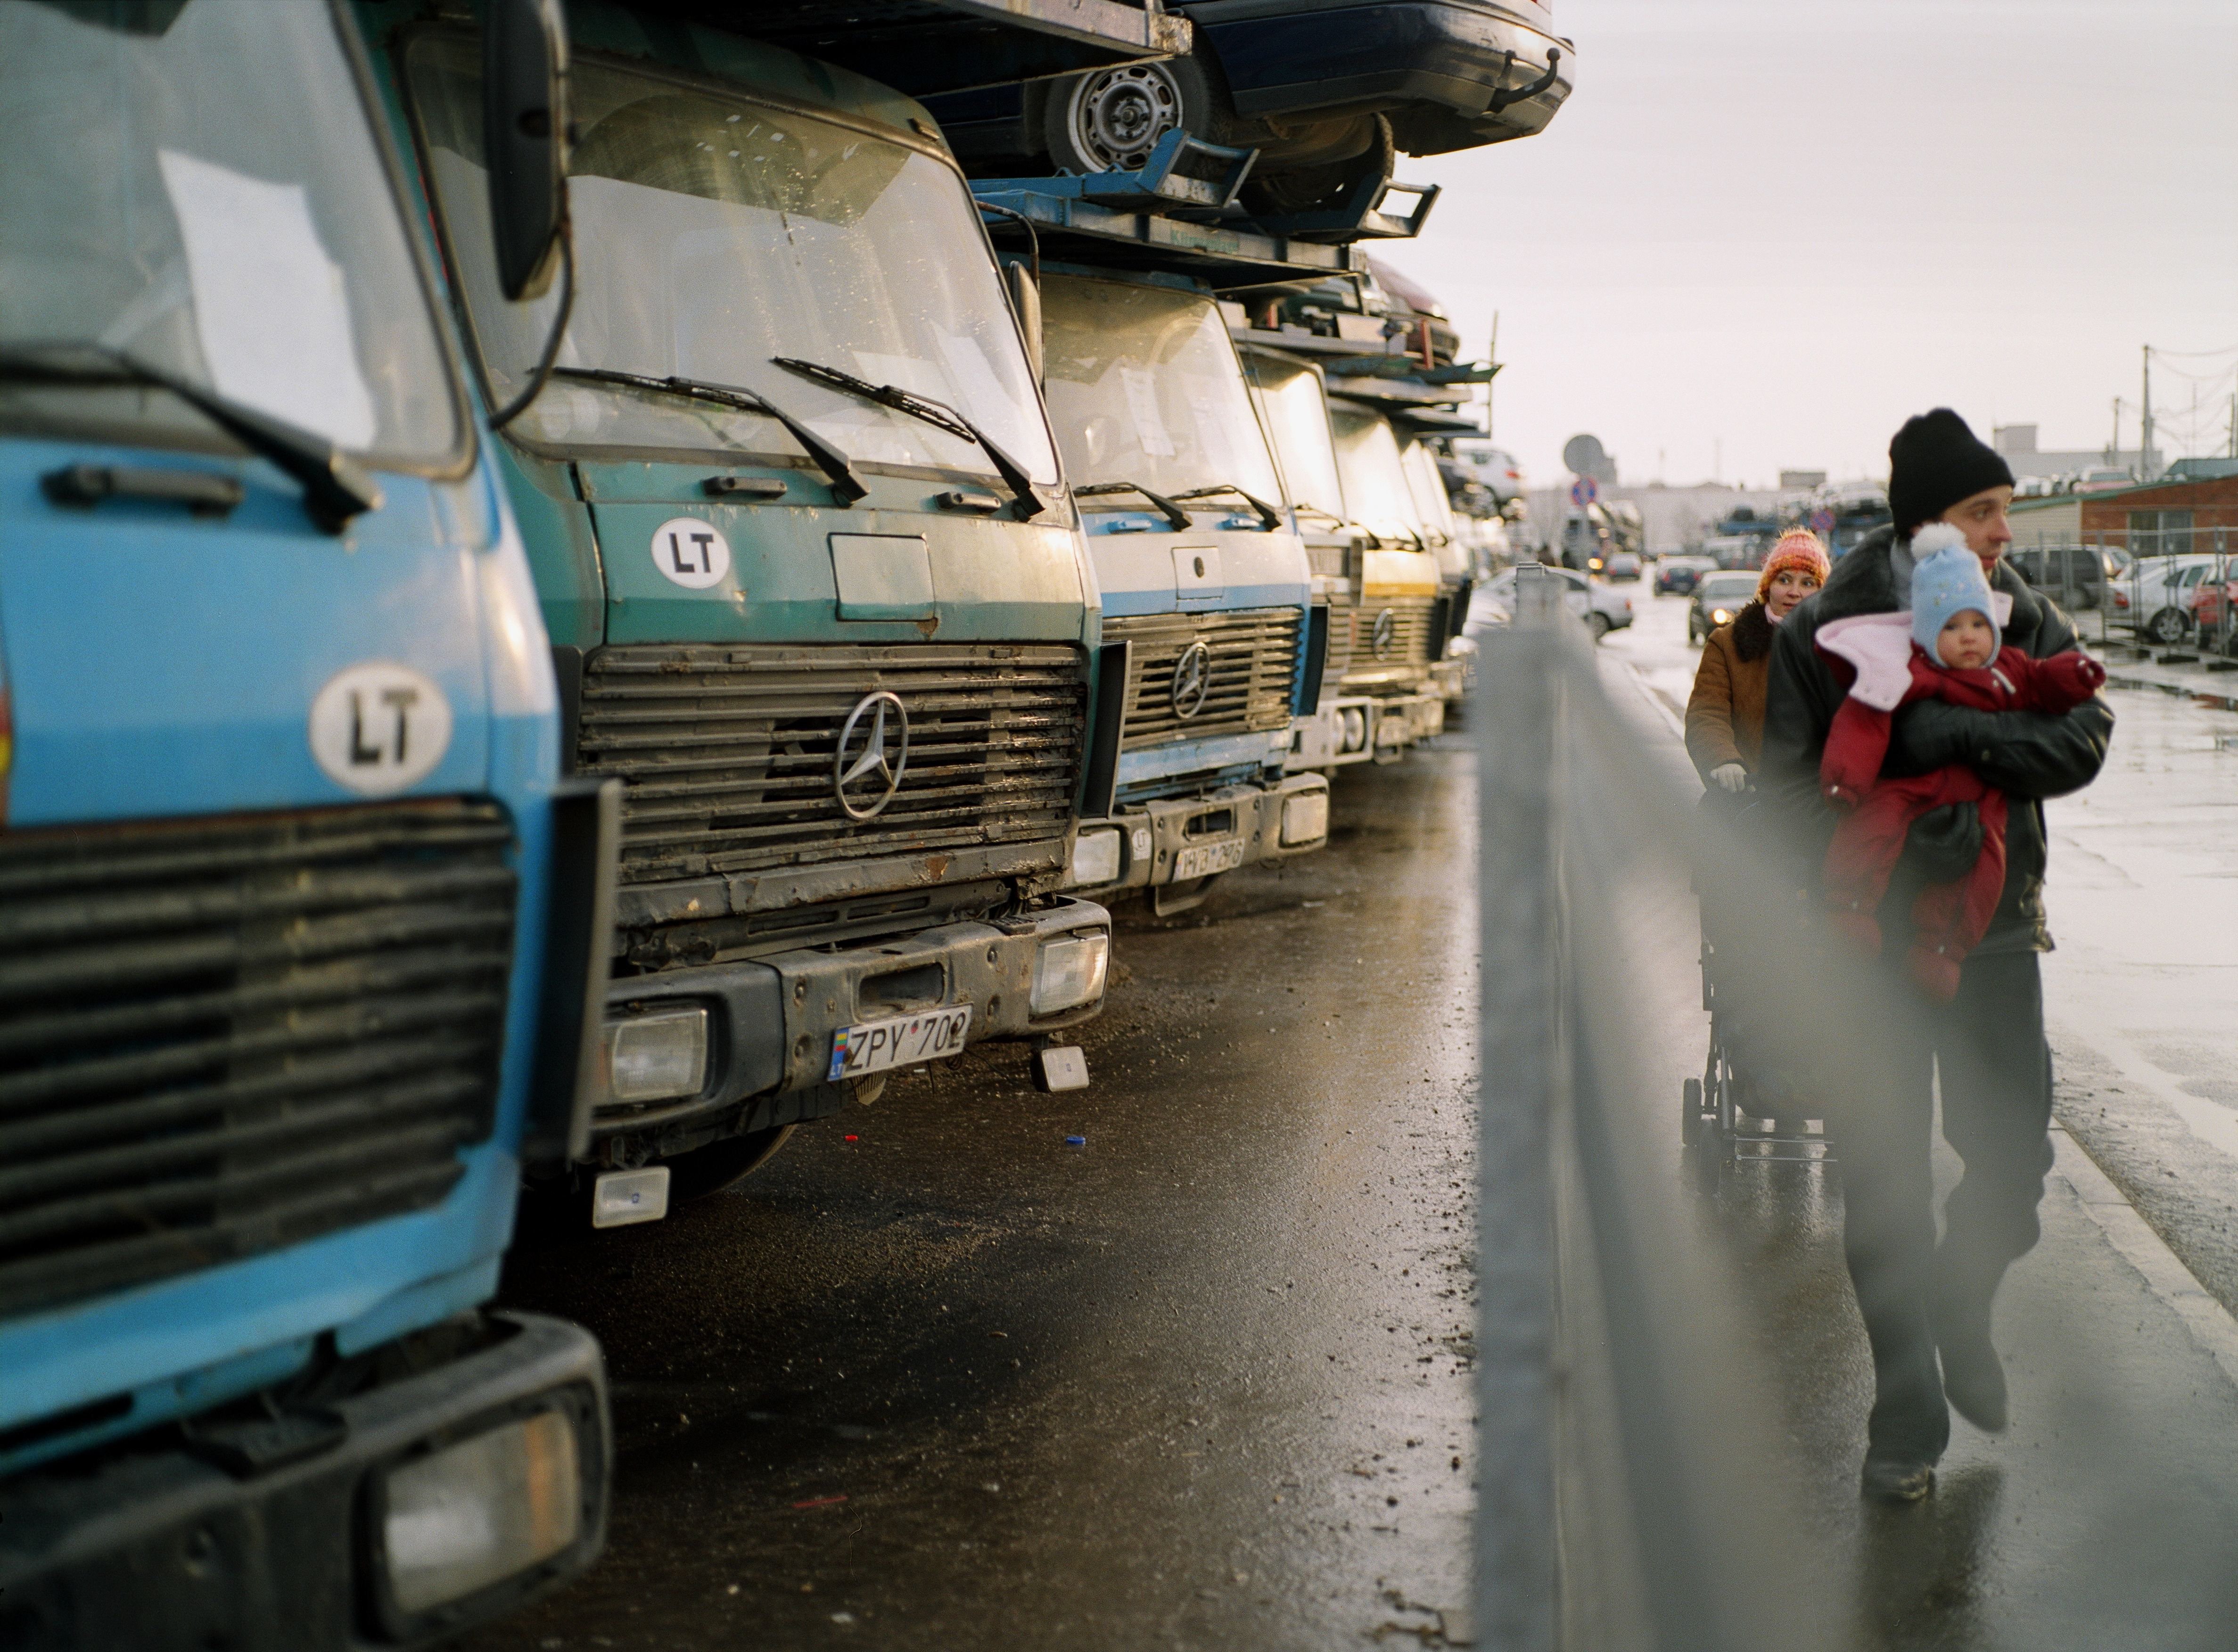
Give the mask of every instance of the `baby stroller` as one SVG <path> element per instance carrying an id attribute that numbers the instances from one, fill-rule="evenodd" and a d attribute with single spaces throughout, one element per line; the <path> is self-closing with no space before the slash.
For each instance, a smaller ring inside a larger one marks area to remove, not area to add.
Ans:
<path id="1" fill-rule="evenodd" d="M 1685 1080 L 1682 1088 L 1682 1143 L 1704 1185 L 1713 1185 L 1722 1171 L 1744 1159 L 1762 1162 L 1831 1163 L 1835 1156 L 1823 1119 L 1808 1111 L 1815 1105 L 1758 1055 L 1751 1060 L 1750 1015 L 1739 975 L 1719 949 L 1725 943 L 1712 899 L 1701 897 L 1702 1003 L 1712 1017 L 1710 1044 L 1703 1078 Z M 1704 807 L 1745 829 L 1759 799 L 1753 788 L 1734 797 L 1713 790 L 1705 796 Z"/>

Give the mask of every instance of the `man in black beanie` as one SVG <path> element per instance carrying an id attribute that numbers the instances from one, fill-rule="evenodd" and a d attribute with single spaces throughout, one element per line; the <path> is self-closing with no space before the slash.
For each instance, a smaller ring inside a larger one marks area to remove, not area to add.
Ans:
<path id="1" fill-rule="evenodd" d="M 1987 935 L 1964 961 L 1955 1001 L 1934 1006 L 1886 968 L 1860 985 L 1844 1062 L 1827 1100 L 1843 1171 L 1845 1255 L 1871 1344 L 1877 1382 L 1862 1482 L 1866 1496 L 1905 1503 L 1927 1495 L 1950 1432 L 1949 1408 L 1990 1432 L 2006 1424 L 2005 1376 L 1990 1337 L 1991 1300 L 2007 1266 L 2036 1243 L 2043 1179 L 2053 1161 L 2048 1133 L 2052 1086 L 2037 955 L 2051 947 L 2042 895 L 2047 849 L 2042 800 L 2076 791 L 2097 776 L 2112 732 L 2113 711 L 2101 697 L 2063 717 L 1983 711 L 1930 699 L 1898 713 L 1883 773 L 1901 777 L 1963 763 L 2009 798 L 2006 882 Z M 2013 479 L 2007 464 L 1947 407 L 1909 419 L 1890 444 L 1891 525 L 1872 533 L 1837 561 L 1824 587 L 1789 615 L 1773 640 L 1760 781 L 1800 856 L 1796 880 L 1813 891 L 1834 821 L 1817 784 L 1822 747 L 1844 692 L 1813 644 L 1819 626 L 1847 616 L 1910 608 L 1913 533 L 1932 522 L 1957 527 L 2012 608 L 2001 640 L 2041 659 L 2077 646 L 2070 619 L 2003 563 Z M 1974 862 L 1982 828 L 1971 803 L 1931 811 L 1913 827 L 1900 873 L 1911 885 L 1947 881 Z M 1939 1067 L 1944 1136 L 1964 1160 L 1964 1175 L 1945 1206 L 1945 1239 L 1937 1249 L 1930 1167 L 1933 1080 Z M 1911 902 L 1893 894 L 1881 907 L 1882 923 L 1901 922 Z M 1901 960 L 1904 938 L 1891 935 L 1883 957 Z"/>

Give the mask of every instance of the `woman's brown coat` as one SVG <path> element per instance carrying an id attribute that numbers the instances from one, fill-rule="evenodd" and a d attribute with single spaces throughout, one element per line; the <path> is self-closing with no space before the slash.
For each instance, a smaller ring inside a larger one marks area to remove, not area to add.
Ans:
<path id="1" fill-rule="evenodd" d="M 1705 784 L 1713 769 L 1738 762 L 1752 773 L 1760 766 L 1772 628 L 1760 601 L 1751 601 L 1732 622 L 1712 631 L 1705 644 L 1684 720 L 1686 749 Z"/>

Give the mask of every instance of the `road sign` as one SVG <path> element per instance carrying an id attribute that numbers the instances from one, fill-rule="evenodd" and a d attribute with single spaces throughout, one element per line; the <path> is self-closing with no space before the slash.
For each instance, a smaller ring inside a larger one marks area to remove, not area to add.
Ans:
<path id="1" fill-rule="evenodd" d="M 1814 532 L 1823 535 L 1831 531 L 1835 518 L 1831 511 L 1822 507 L 1813 512 L 1809 519 L 1809 525 Z"/>
<path id="2" fill-rule="evenodd" d="M 1570 498 L 1573 505 L 1581 509 L 1596 503 L 1598 497 L 1598 483 L 1590 474 L 1576 478 L 1570 490 Z"/>
<path id="3" fill-rule="evenodd" d="M 1570 438 L 1563 448 L 1563 459 L 1566 467 L 1578 475 L 1588 477 L 1597 476 L 1602 472 L 1607 462 L 1605 448 L 1596 437 L 1581 433 Z"/>

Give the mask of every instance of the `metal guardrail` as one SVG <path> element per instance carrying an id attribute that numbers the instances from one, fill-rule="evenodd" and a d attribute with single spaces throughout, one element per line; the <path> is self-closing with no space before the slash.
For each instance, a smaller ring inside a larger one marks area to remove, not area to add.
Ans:
<path id="1" fill-rule="evenodd" d="M 1734 1314 L 1672 1164 L 1678 1113 L 1639 1076 L 1625 1019 L 1602 1011 L 1630 1001 L 1620 859 L 1661 847 L 1683 902 L 1685 847 L 1694 845 L 1698 873 L 1731 883 L 1746 874 L 1698 836 L 1692 811 L 1659 777 L 1604 694 L 1580 628 L 1565 613 L 1558 575 L 1521 565 L 1513 624 L 1484 638 L 1473 721 L 1478 737 L 1483 995 L 1479 1285 L 1480 1293 L 1477 1645 L 1503 1652 L 1639 1646 L 1801 1651 L 1839 1643 L 1834 1615 L 1795 1536 L 1793 1489 L 1732 1416 L 1771 1416 Z"/>

